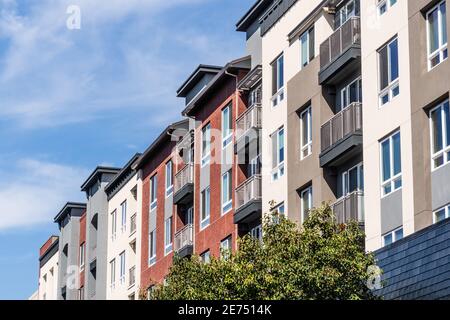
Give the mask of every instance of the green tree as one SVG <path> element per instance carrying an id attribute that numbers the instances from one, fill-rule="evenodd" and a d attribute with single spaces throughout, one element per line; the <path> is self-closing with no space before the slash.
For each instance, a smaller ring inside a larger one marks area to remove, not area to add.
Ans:
<path id="1" fill-rule="evenodd" d="M 365 253 L 364 246 L 365 236 L 357 222 L 338 224 L 331 209 L 328 205 L 312 210 L 307 221 L 300 227 L 294 222 L 273 213 L 265 217 L 263 225 L 263 238 L 262 242 L 247 236 L 239 239 L 239 250 L 233 254 L 229 253 L 227 259 L 212 258 L 210 263 L 206 264 L 201 262 L 197 255 L 188 259 L 175 257 L 165 286 L 161 285 L 156 286 L 151 295 L 150 299 L 167 300 L 189 299 L 200 300 L 275 299 L 376 299 L 366 285 L 369 277 L 368 267 L 376 264 L 373 255 Z"/>

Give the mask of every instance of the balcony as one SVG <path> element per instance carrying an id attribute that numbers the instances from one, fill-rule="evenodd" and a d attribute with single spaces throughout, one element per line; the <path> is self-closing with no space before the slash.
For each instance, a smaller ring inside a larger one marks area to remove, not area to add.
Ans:
<path id="1" fill-rule="evenodd" d="M 182 204 L 184 205 L 190 203 L 193 199 L 194 181 L 193 176 L 194 178 L 194 167 L 193 163 L 188 163 L 175 175 L 175 179 L 174 194 L 173 200 L 176 205 Z"/>
<path id="2" fill-rule="evenodd" d="M 342 224 L 347 223 L 351 221 L 357 221 L 360 225 L 364 224 L 364 193 L 361 191 L 355 191 L 346 196 L 334 203 L 331 207 L 336 217 L 338 223 Z"/>
<path id="3" fill-rule="evenodd" d="M 245 154 L 249 153 L 253 153 L 257 152 L 258 148 L 258 144 L 260 132 L 259 131 L 262 127 L 262 110 L 261 103 L 255 103 L 247 109 L 236 121 L 236 137 L 235 152 L 239 157 L 239 155 L 245 157 Z M 243 161 L 238 163 L 244 163 Z"/>
<path id="4" fill-rule="evenodd" d="M 362 151 L 362 145 L 363 141 L 362 134 L 362 103 L 352 103 L 336 115 L 321 127 L 321 146 L 320 163 L 321 167 L 334 167 L 338 166 Z"/>
<path id="5" fill-rule="evenodd" d="M 136 267 L 134 266 L 129 269 L 129 285 L 128 283 L 129 288 L 133 287 L 135 285 L 136 279 Z"/>
<path id="6" fill-rule="evenodd" d="M 361 42 L 360 19 L 359 17 L 352 17 L 338 29 L 325 41 L 320 45 L 320 60 L 319 83 L 321 85 L 334 85 L 342 79 L 359 68 L 360 68 L 361 50 Z"/>
<path id="7" fill-rule="evenodd" d="M 175 234 L 174 243 L 175 247 L 174 248 L 176 253 L 182 258 L 190 256 L 193 254 L 193 232 L 194 228 L 192 224 L 189 224 L 185 226 L 185 227 Z"/>
<path id="8" fill-rule="evenodd" d="M 237 224 L 248 223 L 260 218 L 262 209 L 261 192 L 261 175 L 254 175 L 248 179 L 243 183 L 236 189 L 236 208 L 234 216 L 234 223 Z"/>

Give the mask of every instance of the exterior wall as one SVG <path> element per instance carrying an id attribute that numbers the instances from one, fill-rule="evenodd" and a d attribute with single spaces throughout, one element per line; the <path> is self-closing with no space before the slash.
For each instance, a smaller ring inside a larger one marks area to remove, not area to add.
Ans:
<path id="1" fill-rule="evenodd" d="M 44 265 L 40 267 L 39 274 L 39 282 L 38 295 L 37 300 L 57 300 L 58 288 L 58 275 L 59 271 L 58 267 L 59 255 L 57 251 Z"/>
<path id="2" fill-rule="evenodd" d="M 383 270 L 382 281 L 382 288 L 375 293 L 387 300 L 427 300 L 450 299 L 450 220 L 448 219 L 438 224 L 431 226 L 377 251 L 375 253 L 379 267 Z"/>
<path id="3" fill-rule="evenodd" d="M 176 143 L 169 140 L 165 143 L 155 152 L 155 156 L 146 163 L 141 170 L 140 175 L 142 195 L 142 221 L 141 228 L 142 232 L 141 237 L 141 268 L 140 272 L 141 276 L 140 283 L 141 290 L 145 290 L 155 283 L 162 283 L 167 274 L 173 258 L 173 251 L 165 256 L 164 239 L 164 227 L 165 219 L 170 217 L 173 211 L 173 201 L 171 197 L 166 199 L 165 176 L 165 164 L 172 159 L 172 151 Z M 157 249 L 156 256 L 156 263 L 150 266 L 149 263 L 149 234 L 152 230 L 156 230 L 156 245 Z M 157 173 L 157 208 L 150 212 L 150 179 Z M 172 201 L 169 212 L 166 212 L 167 204 Z M 176 230 L 174 225 L 172 225 L 172 231 Z M 173 219 L 173 223 L 177 219 Z"/>
<path id="4" fill-rule="evenodd" d="M 410 56 L 408 16 L 408 1 L 399 1 L 378 19 L 373 4 L 367 1 L 361 1 L 361 12 L 363 13 L 361 25 L 362 41 L 362 75 L 364 108 L 363 117 L 363 126 L 364 164 L 366 169 L 364 174 L 365 184 L 365 226 L 367 239 L 365 248 L 370 251 L 378 249 L 382 246 L 382 235 L 383 223 L 381 213 L 382 205 L 386 206 L 386 199 L 381 199 L 380 149 L 379 144 L 380 140 L 399 128 L 401 132 L 401 146 L 403 187 L 395 192 L 401 192 L 402 219 L 404 235 L 408 235 L 414 232 L 414 210 L 413 187 L 411 119 L 410 108 L 411 103 L 410 76 Z M 399 70 L 400 94 L 390 102 L 380 108 L 378 102 L 378 50 L 391 39 L 398 34 L 399 54 Z M 391 198 L 397 195 L 391 194 L 386 197 Z M 373 15 L 364 14 L 373 11 Z"/>
<path id="5" fill-rule="evenodd" d="M 135 213 L 137 217 L 137 199 L 135 199 L 131 191 L 133 188 L 137 188 L 137 175 L 135 174 L 108 202 L 108 213 L 107 260 L 108 264 L 106 277 L 107 281 L 107 293 L 106 298 L 109 300 L 127 300 L 129 296 L 137 293 L 137 283 L 130 284 L 130 269 L 139 263 L 139 255 L 132 249 L 131 244 L 139 238 L 140 234 L 140 230 L 136 227 L 136 229 L 132 234 L 130 228 L 131 222 L 131 218 Z M 120 282 L 120 253 L 125 252 L 126 270 L 124 282 Z M 127 204 L 126 219 L 126 225 L 123 230 L 121 225 L 122 217 L 121 205 L 125 200 Z M 111 269 L 109 264 L 114 258 L 116 262 L 116 268 L 115 283 L 113 287 L 111 284 Z M 113 238 L 111 215 L 115 209 L 117 213 L 117 231 Z"/>
<path id="6" fill-rule="evenodd" d="M 86 299 L 85 283 L 86 267 L 87 266 L 86 261 L 86 250 L 84 253 L 84 266 L 79 265 L 80 270 L 79 279 L 79 299 Z M 86 212 L 81 216 L 80 221 L 80 229 L 79 244 L 79 248 L 78 261 L 80 262 L 81 256 L 80 258 L 81 251 L 80 253 L 80 248 L 83 243 L 86 245 Z M 84 293 L 83 297 L 80 297 L 80 292 L 82 289 Z"/>

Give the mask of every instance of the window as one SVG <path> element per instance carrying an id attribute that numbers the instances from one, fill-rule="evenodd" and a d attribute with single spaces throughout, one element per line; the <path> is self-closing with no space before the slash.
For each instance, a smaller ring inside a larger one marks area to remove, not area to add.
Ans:
<path id="1" fill-rule="evenodd" d="M 260 104 L 262 99 L 262 86 L 260 85 L 254 89 L 250 91 L 248 99 L 248 104 L 249 108 L 253 106 L 253 105 Z"/>
<path id="2" fill-rule="evenodd" d="M 384 105 L 390 101 L 400 93 L 399 78 L 398 50 L 398 41 L 397 37 L 396 37 L 378 51 L 379 61 L 380 94 L 379 95 L 380 106 Z"/>
<path id="3" fill-rule="evenodd" d="M 359 16 L 359 0 L 350 0 L 341 7 L 337 12 L 335 16 L 335 28 L 337 29 L 339 28 L 352 17 Z"/>
<path id="4" fill-rule="evenodd" d="M 116 236 L 117 226 L 117 212 L 115 209 L 111 214 L 111 236 L 112 240 L 115 240 Z"/>
<path id="5" fill-rule="evenodd" d="M 114 289 L 115 285 L 115 277 L 116 267 L 116 263 L 115 259 L 114 259 L 110 261 L 110 285 L 111 289 Z"/>
<path id="6" fill-rule="evenodd" d="M 397 3 L 397 0 L 378 0 L 377 9 L 379 15 L 382 15 L 387 12 L 389 8 L 393 6 L 393 5 Z"/>
<path id="7" fill-rule="evenodd" d="M 362 102 L 362 85 L 361 78 L 358 78 L 345 87 L 341 90 L 341 109 L 344 109 L 351 104 L 357 102 Z"/>
<path id="8" fill-rule="evenodd" d="M 363 164 L 361 163 L 353 167 L 347 171 L 342 173 L 342 193 L 343 197 L 344 197 L 356 191 L 364 191 L 364 183 Z"/>
<path id="9" fill-rule="evenodd" d="M 209 163 L 210 162 L 211 144 L 211 126 L 212 125 L 208 124 L 202 129 L 202 167 Z"/>
<path id="10" fill-rule="evenodd" d="M 189 207 L 185 213 L 185 225 L 193 225 L 194 219 L 194 209 L 193 207 Z"/>
<path id="11" fill-rule="evenodd" d="M 83 270 L 85 265 L 85 242 L 84 242 L 80 245 L 79 250 L 79 265 L 81 270 Z"/>
<path id="12" fill-rule="evenodd" d="M 401 227 L 397 229 L 388 233 L 383 236 L 383 245 L 386 246 L 391 244 L 403 238 L 403 228 Z"/>
<path id="13" fill-rule="evenodd" d="M 250 160 L 248 169 L 248 173 L 250 177 L 252 176 L 261 174 L 261 155 L 259 155 L 254 158 Z"/>
<path id="14" fill-rule="evenodd" d="M 230 210 L 231 210 L 232 206 L 232 179 L 231 170 L 229 170 L 229 171 L 222 175 L 222 214 L 224 214 Z"/>
<path id="15" fill-rule="evenodd" d="M 225 239 L 221 241 L 220 247 L 220 251 L 221 259 L 225 259 L 225 260 L 229 258 L 231 254 L 232 250 L 232 237 L 230 236 Z"/>
<path id="16" fill-rule="evenodd" d="M 300 115 L 301 127 L 300 125 L 301 135 L 301 159 L 303 159 L 310 155 L 312 152 L 312 111 L 311 107 L 308 107 L 307 109 L 303 111 Z"/>
<path id="17" fill-rule="evenodd" d="M 311 27 L 311 28 L 300 36 L 301 56 L 301 68 L 305 67 L 314 59 L 315 53 L 314 29 L 314 27 Z"/>
<path id="18" fill-rule="evenodd" d="M 121 217 L 122 219 L 121 224 L 121 228 L 122 232 L 124 232 L 126 231 L 127 215 L 127 201 L 124 201 L 121 205 L 121 212 L 122 216 Z"/>
<path id="19" fill-rule="evenodd" d="M 150 178 L 150 209 L 151 211 L 155 209 L 157 206 L 157 176 L 156 174 Z"/>
<path id="20" fill-rule="evenodd" d="M 438 223 L 446 219 L 450 218 L 450 205 L 447 206 L 442 208 L 434 212 L 433 217 L 433 219 L 434 223 Z"/>
<path id="21" fill-rule="evenodd" d="M 450 162 L 450 118 L 449 101 L 447 100 L 430 111 L 431 140 L 432 166 L 433 170 L 434 170 Z"/>
<path id="22" fill-rule="evenodd" d="M 201 193 L 201 229 L 203 229 L 210 224 L 210 187 L 205 188 Z"/>
<path id="23" fill-rule="evenodd" d="M 301 204 L 301 215 L 303 223 L 308 219 L 310 210 L 312 209 L 312 187 L 309 187 L 300 192 Z"/>
<path id="24" fill-rule="evenodd" d="M 284 128 L 281 128 L 271 136 L 272 142 L 272 157 L 273 165 L 272 176 L 272 180 L 275 181 L 279 179 L 280 177 L 284 176 L 284 161 L 285 155 L 284 132 Z"/>
<path id="25" fill-rule="evenodd" d="M 78 291 L 78 300 L 84 300 L 84 287 L 85 286 L 81 287 L 80 288 Z"/>
<path id="26" fill-rule="evenodd" d="M 442 1 L 431 9 L 426 15 L 427 24 L 428 44 L 428 66 L 430 70 L 448 58 L 447 39 L 446 7 L 445 1 Z"/>
<path id="27" fill-rule="evenodd" d="M 120 254 L 120 283 L 123 284 L 125 283 L 126 265 L 126 258 L 125 251 Z"/>
<path id="28" fill-rule="evenodd" d="M 273 107 L 277 106 L 280 102 L 284 100 L 284 89 L 283 91 L 284 85 L 284 57 L 285 56 L 281 55 L 272 63 L 272 104 Z"/>
<path id="29" fill-rule="evenodd" d="M 165 220 L 165 253 L 166 255 L 170 253 L 172 250 L 172 242 L 173 244 L 172 237 L 172 217 L 169 217 L 169 218 Z"/>
<path id="30" fill-rule="evenodd" d="M 172 194 L 173 190 L 173 165 L 172 161 L 168 161 L 170 162 L 167 162 L 165 167 L 166 189 L 166 197 Z"/>
<path id="31" fill-rule="evenodd" d="M 210 263 L 210 251 L 208 250 L 206 251 L 200 255 L 201 259 L 202 262 L 205 263 Z"/>
<path id="32" fill-rule="evenodd" d="M 231 106 L 228 106 L 222 110 L 222 145 L 224 149 L 232 140 L 232 115 Z"/>
<path id="33" fill-rule="evenodd" d="M 253 238 L 261 241 L 262 239 L 262 225 L 258 225 L 250 230 L 250 236 Z"/>
<path id="34" fill-rule="evenodd" d="M 149 264 L 150 266 L 156 263 L 156 230 L 153 230 L 149 235 Z"/>
<path id="35" fill-rule="evenodd" d="M 392 135 L 384 140 L 380 143 L 381 147 L 381 161 L 382 187 L 382 195 L 385 196 L 402 187 L 401 155 L 401 149 L 400 132 L 397 132 Z"/>

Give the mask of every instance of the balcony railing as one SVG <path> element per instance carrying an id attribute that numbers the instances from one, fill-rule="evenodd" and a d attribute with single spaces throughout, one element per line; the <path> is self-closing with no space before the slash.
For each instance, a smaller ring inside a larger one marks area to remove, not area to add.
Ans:
<path id="1" fill-rule="evenodd" d="M 237 200 L 236 206 L 238 210 L 243 206 L 253 200 L 261 200 L 261 175 L 254 175 L 248 179 L 238 187 L 236 189 L 236 202 Z"/>
<path id="2" fill-rule="evenodd" d="M 262 108 L 260 103 L 255 103 L 244 112 L 236 121 L 236 140 L 240 139 L 243 136 L 252 128 L 261 128 L 262 121 L 261 116 L 261 112 Z"/>
<path id="3" fill-rule="evenodd" d="M 364 223 L 364 193 L 361 191 L 355 191 L 346 196 L 334 203 L 331 207 L 336 217 L 338 223 L 347 223 L 354 220 L 360 223 Z"/>
<path id="4" fill-rule="evenodd" d="M 134 266 L 129 269 L 129 287 L 133 287 L 131 286 L 135 285 L 136 279 L 136 267 Z"/>
<path id="5" fill-rule="evenodd" d="M 137 215 L 135 214 L 134 213 L 130 220 L 130 235 L 135 233 L 136 232 L 137 224 Z"/>
<path id="6" fill-rule="evenodd" d="M 321 151 L 323 152 L 339 142 L 349 135 L 358 131 L 362 129 L 362 103 L 352 103 L 347 107 L 337 114 L 329 121 L 322 125 L 321 130 Z"/>
<path id="7" fill-rule="evenodd" d="M 188 184 L 193 183 L 193 177 L 194 167 L 193 163 L 190 163 L 186 165 L 175 175 L 175 186 L 174 191 L 175 193 Z"/>
<path id="8" fill-rule="evenodd" d="M 320 49 L 320 65 L 321 69 L 325 68 L 339 57 L 348 49 L 354 45 L 359 45 L 361 40 L 360 21 L 360 17 L 352 17 L 346 22 L 338 29 L 325 41 L 321 44 Z"/>
<path id="9" fill-rule="evenodd" d="M 192 246 L 193 244 L 193 224 L 189 224 L 185 226 L 185 227 L 175 234 L 174 242 L 175 248 L 174 248 L 176 252 L 178 252 L 182 249 L 188 246 Z"/>

